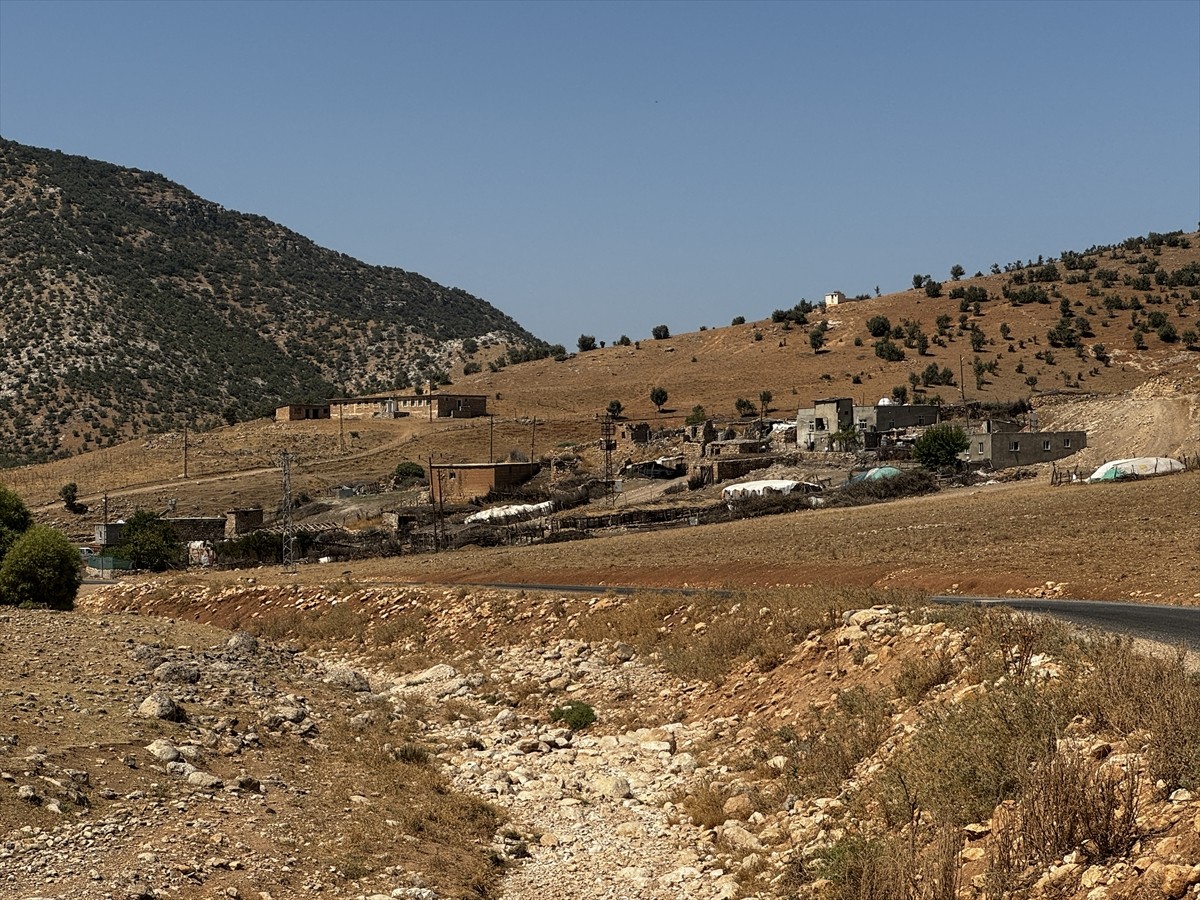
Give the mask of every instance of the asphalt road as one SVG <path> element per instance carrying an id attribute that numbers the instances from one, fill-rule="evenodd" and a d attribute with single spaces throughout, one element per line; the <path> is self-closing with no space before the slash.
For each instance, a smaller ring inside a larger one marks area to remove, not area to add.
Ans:
<path id="1" fill-rule="evenodd" d="M 1103 601 L 951 596 L 935 596 L 930 599 L 936 603 L 947 605 L 999 606 L 1021 611 L 1049 614 L 1077 625 L 1172 644 L 1183 644 L 1193 650 L 1200 650 L 1200 608 Z"/>

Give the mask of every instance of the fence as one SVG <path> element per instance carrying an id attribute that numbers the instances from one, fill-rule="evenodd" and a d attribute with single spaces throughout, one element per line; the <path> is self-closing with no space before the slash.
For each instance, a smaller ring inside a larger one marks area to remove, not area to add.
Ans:
<path id="1" fill-rule="evenodd" d="M 1082 472 L 1077 465 L 1069 468 L 1059 468 L 1052 461 L 1051 465 L 1050 484 L 1055 487 L 1063 484 L 1080 483 L 1085 482 L 1092 472 Z M 1200 468 L 1200 455 L 1194 454 L 1179 454 L 1171 458 L 1175 459 L 1181 463 L 1184 471 L 1193 471 Z M 1134 474 L 1122 475 L 1122 480 L 1132 480 L 1144 477 L 1153 477 Z"/>

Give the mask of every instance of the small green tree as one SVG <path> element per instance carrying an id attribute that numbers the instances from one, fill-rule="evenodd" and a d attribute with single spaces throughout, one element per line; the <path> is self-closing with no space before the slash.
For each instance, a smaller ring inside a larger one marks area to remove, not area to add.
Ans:
<path id="1" fill-rule="evenodd" d="M 687 416 L 685 422 L 689 425 L 698 425 L 703 423 L 707 419 L 705 408 L 701 405 L 695 405 L 692 409 L 691 413 Z"/>
<path id="2" fill-rule="evenodd" d="M 632 342 L 627 335 L 622 334 L 618 340 L 617 340 L 616 344 L 620 346 L 630 346 Z"/>
<path id="3" fill-rule="evenodd" d="M 889 334 L 891 330 L 891 325 L 890 321 L 886 316 L 880 315 L 875 315 L 867 320 L 866 326 L 870 334 L 874 337 L 881 338 Z"/>
<path id="4" fill-rule="evenodd" d="M 972 349 L 976 353 L 981 352 L 985 344 L 986 340 L 985 334 L 976 324 L 972 324 L 970 332 L 970 341 Z"/>
<path id="5" fill-rule="evenodd" d="M 82 579 L 81 563 L 78 550 L 64 534 L 46 526 L 34 525 L 24 532 L 12 545 L 0 566 L 0 602 L 13 605 L 26 604 L 43 604 L 53 609 L 71 610 Z"/>
<path id="6" fill-rule="evenodd" d="M 624 408 L 622 402 L 615 399 L 610 401 L 606 409 L 608 415 L 615 419 L 620 416 Z"/>
<path id="7" fill-rule="evenodd" d="M 809 341 L 811 347 L 815 353 L 820 353 L 826 342 L 824 329 L 818 328 L 814 328 L 809 335 Z"/>
<path id="8" fill-rule="evenodd" d="M 182 546 L 172 526 L 155 513 L 139 510 L 130 517 L 125 524 L 122 540 L 118 548 L 120 555 L 131 562 L 134 567 L 159 572 L 163 571 L 170 566 L 179 564 L 182 557 Z"/>
<path id="9" fill-rule="evenodd" d="M 941 296 L 942 290 L 942 283 L 936 281 L 932 279 L 927 279 L 924 285 L 926 295 L 931 298 L 936 298 Z"/>
<path id="10" fill-rule="evenodd" d="M 905 357 L 903 349 L 896 344 L 889 338 L 885 338 L 876 342 L 875 347 L 875 353 L 878 357 L 887 361 L 894 362 L 902 361 Z"/>
<path id="11" fill-rule="evenodd" d="M 670 335 L 670 331 L 667 325 L 663 324 L 654 326 L 652 330 L 652 337 L 657 340 L 669 339 Z"/>
<path id="12" fill-rule="evenodd" d="M 737 398 L 735 401 L 735 410 L 739 416 L 744 417 L 753 415 L 755 411 L 755 406 L 752 402 L 745 398 Z"/>
<path id="13" fill-rule="evenodd" d="M 597 344 L 595 336 L 591 335 L 581 334 L 577 341 L 577 345 L 579 352 L 587 352 L 596 349 Z"/>
<path id="14" fill-rule="evenodd" d="M 772 392 L 768 390 L 761 391 L 759 396 L 761 412 L 761 416 L 765 416 L 769 409 L 769 405 L 773 398 Z"/>
<path id="15" fill-rule="evenodd" d="M 939 424 L 927 428 L 914 444 L 913 451 L 914 457 L 924 468 L 935 471 L 956 467 L 959 454 L 967 450 L 969 446 L 969 439 L 964 429 L 957 425 Z"/>
<path id="16" fill-rule="evenodd" d="M 733 318 L 731 322 L 732 326 L 744 325 L 746 321 L 745 316 L 740 315 Z"/>
<path id="17" fill-rule="evenodd" d="M 669 398 L 668 392 L 659 385 L 651 389 L 649 396 L 651 402 L 655 405 L 658 412 L 661 413 L 662 407 L 665 405 Z"/>
<path id="18" fill-rule="evenodd" d="M 965 270 L 963 266 L 956 263 L 950 270 L 950 276 L 953 281 L 959 281 L 965 274 Z"/>
<path id="19" fill-rule="evenodd" d="M 425 481 L 425 471 L 423 466 L 419 463 L 407 460 L 398 464 L 394 471 L 393 476 L 396 481 L 400 482 Z"/>
<path id="20" fill-rule="evenodd" d="M 19 495 L 0 484 L 0 560 L 2 560 L 8 550 L 21 534 L 25 532 L 33 524 L 31 515 Z"/>
<path id="21" fill-rule="evenodd" d="M 71 482 L 63 485 L 59 492 L 59 496 L 67 510 L 74 512 L 78 502 L 78 490 L 76 482 Z"/>
<path id="22" fill-rule="evenodd" d="M 987 373 L 987 366 L 980 357 L 976 356 L 973 361 L 972 369 L 974 376 L 977 390 L 982 390 L 986 382 L 984 377 Z"/>

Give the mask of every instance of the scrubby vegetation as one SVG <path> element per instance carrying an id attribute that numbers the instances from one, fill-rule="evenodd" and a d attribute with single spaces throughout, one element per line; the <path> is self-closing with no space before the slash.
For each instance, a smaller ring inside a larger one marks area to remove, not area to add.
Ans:
<path id="1" fill-rule="evenodd" d="M 457 288 L 446 288 L 412 272 L 363 264 L 261 218 L 224 209 L 157 175 L 1 140 L 0 149 L 0 291 L 7 327 L 0 370 L 0 431 L 14 434 L 0 449 L 9 463 L 47 458 L 66 448 L 86 449 L 110 445 L 123 437 L 190 424 L 200 427 L 265 415 L 284 402 L 325 398 L 337 393 L 403 388 L 446 370 L 485 334 L 510 343 L 508 362 L 551 355 L 555 352 L 491 305 Z"/>

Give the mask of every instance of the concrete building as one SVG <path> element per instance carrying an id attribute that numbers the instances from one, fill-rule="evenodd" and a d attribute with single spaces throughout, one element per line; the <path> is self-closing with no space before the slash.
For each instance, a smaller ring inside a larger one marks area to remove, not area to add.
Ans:
<path id="1" fill-rule="evenodd" d="M 225 535 L 227 539 L 237 537 L 262 528 L 264 523 L 264 516 L 262 507 L 253 508 L 238 508 L 230 510 L 226 513 Z"/>
<path id="2" fill-rule="evenodd" d="M 941 407 L 930 404 L 906 404 L 902 405 L 893 403 L 885 404 L 881 402 L 873 407 L 863 408 L 868 429 L 881 432 L 934 425 L 940 423 Z"/>
<path id="3" fill-rule="evenodd" d="M 851 398 L 814 399 L 812 407 L 798 410 L 796 422 L 796 445 L 802 450 L 813 452 L 829 452 L 841 449 L 834 440 L 834 434 L 854 429 L 859 433 L 860 443 L 864 449 L 877 449 L 881 444 L 880 436 L 937 424 L 941 419 L 941 407 L 930 404 L 895 404 L 884 399 L 874 406 L 856 405 Z"/>
<path id="4" fill-rule="evenodd" d="M 274 418 L 276 422 L 324 419 L 329 419 L 331 415 L 331 407 L 329 403 L 298 403 L 279 407 L 275 412 Z"/>
<path id="5" fill-rule="evenodd" d="M 833 307 L 845 302 L 847 299 L 843 292 L 835 290 L 825 295 L 824 302 L 826 307 Z"/>
<path id="6" fill-rule="evenodd" d="M 851 398 L 814 399 L 812 407 L 798 410 L 796 422 L 796 444 L 802 450 L 826 452 L 835 450 L 833 434 L 850 429 L 855 425 L 855 407 Z"/>
<path id="7" fill-rule="evenodd" d="M 993 469 L 1000 469 L 1049 462 L 1064 458 L 1087 447 L 1087 431 L 1072 431 L 1054 432 L 1003 430 L 986 423 L 978 428 L 973 428 L 969 434 L 968 461 L 973 465 L 986 465 Z"/>
<path id="8" fill-rule="evenodd" d="M 353 398 L 336 398 L 330 401 L 332 416 L 346 418 L 398 418 L 411 415 L 433 418 L 471 418 L 487 415 L 487 396 L 435 392 L 431 394 L 384 394 Z"/>
<path id="9" fill-rule="evenodd" d="M 538 463 L 510 462 L 495 463 L 476 463 L 432 464 L 430 474 L 431 499 L 435 505 L 440 503 L 461 504 L 486 496 L 489 492 L 510 490 L 525 482 L 539 471 L 540 467 Z"/>

